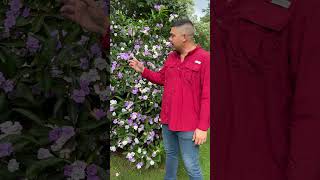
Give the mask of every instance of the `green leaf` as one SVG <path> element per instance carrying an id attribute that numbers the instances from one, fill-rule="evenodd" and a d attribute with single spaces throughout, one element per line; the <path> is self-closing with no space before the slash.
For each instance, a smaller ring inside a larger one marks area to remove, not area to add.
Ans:
<path id="1" fill-rule="evenodd" d="M 54 112 L 53 110 L 54 117 L 56 117 L 59 110 L 63 104 L 64 102 L 64 98 L 60 98 L 56 103 L 54 106 Z"/>
<path id="2" fill-rule="evenodd" d="M 92 124 L 90 125 L 85 126 L 80 128 L 80 130 L 86 130 L 86 131 L 90 130 L 95 129 L 103 125 L 109 123 L 106 121 L 100 121 L 102 122 Z"/>
<path id="3" fill-rule="evenodd" d="M 5 63 L 6 62 L 6 58 L 4 54 L 3 55 L 2 51 L 0 51 L 0 59 L 2 63 Z"/>
<path id="4" fill-rule="evenodd" d="M 49 159 L 41 160 L 37 162 L 36 162 L 31 166 L 27 169 L 26 174 L 27 178 L 34 179 L 44 170 L 49 167 L 54 166 L 64 161 L 64 160 L 56 158 L 51 158 Z"/>
<path id="5" fill-rule="evenodd" d="M 0 112 L 2 112 L 6 106 L 7 104 L 6 97 L 4 93 L 0 93 Z"/>
<path id="6" fill-rule="evenodd" d="M 41 126 L 43 126 L 43 124 L 41 120 L 37 115 L 30 111 L 23 109 L 18 108 L 14 108 L 13 111 L 15 111 L 27 117 L 31 120 L 32 120 L 36 123 Z"/>
<path id="7" fill-rule="evenodd" d="M 13 47 L 17 48 L 21 47 L 25 47 L 26 45 L 24 41 L 18 40 L 20 41 L 7 42 L 3 43 L 5 42 L 0 43 L 0 45 L 2 45 L 8 47 Z"/>
<path id="8" fill-rule="evenodd" d="M 44 22 L 44 16 L 39 16 L 35 18 L 32 25 L 33 25 L 31 31 L 35 33 L 39 31 L 41 28 Z"/>
<path id="9" fill-rule="evenodd" d="M 29 24 L 30 24 L 30 20 L 22 17 L 18 17 L 16 22 L 16 26 L 19 27 L 25 26 Z"/>

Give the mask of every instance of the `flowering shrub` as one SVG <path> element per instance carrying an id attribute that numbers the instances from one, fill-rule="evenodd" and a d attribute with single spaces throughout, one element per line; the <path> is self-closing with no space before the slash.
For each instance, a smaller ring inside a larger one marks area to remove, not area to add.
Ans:
<path id="1" fill-rule="evenodd" d="M 106 115 L 109 104 L 107 100 L 107 88 L 109 84 L 107 61 L 105 57 L 105 52 L 101 51 L 99 43 L 100 36 L 85 31 L 79 26 L 59 16 L 60 1 L 50 0 L 46 1 L 40 0 L 5 0 L 0 2 L 0 135 L 0 179 L 21 179 L 25 178 L 32 179 L 107 179 L 108 149 L 106 145 L 108 138 Z"/>
<path id="2" fill-rule="evenodd" d="M 125 1 L 113 0 L 111 3 L 111 11 L 110 15 L 111 23 L 111 83 L 110 88 L 111 92 L 110 103 L 110 118 L 112 122 L 110 135 L 111 143 L 110 150 L 113 152 L 120 152 L 124 154 L 127 160 L 133 163 L 137 169 L 153 166 L 157 166 L 164 158 L 164 152 L 161 141 L 161 127 L 159 114 L 162 94 L 163 90 L 161 86 L 153 84 L 142 78 L 140 74 L 136 72 L 128 66 L 128 61 L 130 56 L 134 56 L 148 68 L 155 71 L 160 70 L 166 57 L 171 50 L 171 45 L 168 39 L 171 26 L 171 21 L 179 17 L 187 15 L 187 9 L 191 1 L 179 1 L 177 0 L 163 1 L 159 4 L 160 1 L 149 1 L 143 0 L 131 2 Z"/>

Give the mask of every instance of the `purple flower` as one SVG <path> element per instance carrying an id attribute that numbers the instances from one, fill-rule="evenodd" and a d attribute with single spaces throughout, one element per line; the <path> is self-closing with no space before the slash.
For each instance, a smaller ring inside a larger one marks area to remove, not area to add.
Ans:
<path id="1" fill-rule="evenodd" d="M 163 28 L 163 24 L 161 24 L 157 23 L 156 26 L 157 27 L 161 28 L 162 26 Z"/>
<path id="2" fill-rule="evenodd" d="M 7 80 L 1 84 L 0 82 L 1 86 L 1 88 L 7 93 L 12 91 L 14 87 L 14 82 L 10 80 Z"/>
<path id="3" fill-rule="evenodd" d="M 62 45 L 60 40 L 58 40 L 56 46 L 57 51 L 58 50 L 62 48 Z"/>
<path id="4" fill-rule="evenodd" d="M 143 53 L 144 56 L 146 56 L 150 55 L 150 53 L 148 49 L 145 49 L 145 51 Z"/>
<path id="5" fill-rule="evenodd" d="M 0 87 L 1 85 L 1 84 L 5 82 L 6 81 L 5 77 L 4 77 L 2 72 L 0 72 Z"/>
<path id="6" fill-rule="evenodd" d="M 128 35 L 132 36 L 133 35 L 133 31 L 131 27 L 128 31 Z"/>
<path id="7" fill-rule="evenodd" d="M 11 2 L 10 0 L 10 4 L 9 2 L 11 10 L 15 11 L 13 12 L 18 12 L 21 7 L 21 5 L 20 0 L 12 0 Z"/>
<path id="8" fill-rule="evenodd" d="M 156 132 L 153 131 L 149 132 L 147 139 L 149 141 L 153 141 L 154 139 L 155 133 Z"/>
<path id="9" fill-rule="evenodd" d="M 158 11 L 161 9 L 161 5 L 157 4 L 153 6 L 155 7 L 154 8 Z"/>
<path id="10" fill-rule="evenodd" d="M 62 131 L 61 137 L 67 138 L 67 139 L 71 137 L 75 134 L 74 128 L 70 126 L 63 126 L 65 127 L 61 127 L 61 131 Z"/>
<path id="11" fill-rule="evenodd" d="M 126 109 L 130 109 L 134 103 L 131 101 L 126 101 L 124 106 L 125 106 Z"/>
<path id="12" fill-rule="evenodd" d="M 115 61 L 112 62 L 111 73 L 114 73 L 112 72 L 116 69 L 117 65 L 117 62 Z"/>
<path id="13" fill-rule="evenodd" d="M 134 47 L 134 49 L 139 50 L 141 46 L 138 44 L 137 43 Z"/>
<path id="14" fill-rule="evenodd" d="M 118 78 L 121 79 L 122 79 L 123 75 L 120 71 L 118 74 Z"/>
<path id="15" fill-rule="evenodd" d="M 128 53 L 120 53 L 119 55 L 120 59 L 127 60 L 129 60 L 130 56 Z"/>
<path id="16" fill-rule="evenodd" d="M 4 21 L 5 32 L 9 32 L 12 27 L 16 24 L 16 18 L 13 12 L 14 11 L 9 10 L 11 11 L 7 11 L 6 14 L 6 19 Z"/>
<path id="17" fill-rule="evenodd" d="M 81 91 L 82 89 L 85 93 L 85 95 L 86 95 L 90 94 L 89 83 L 87 80 L 80 80 L 80 85 Z"/>
<path id="18" fill-rule="evenodd" d="M 3 157 L 8 156 L 13 152 L 13 148 L 11 143 L 1 143 L 0 146 L 0 158 Z"/>
<path id="19" fill-rule="evenodd" d="M 82 90 L 79 90 L 75 89 L 75 91 L 74 89 L 71 97 L 75 102 L 79 103 L 83 103 L 85 100 L 86 93 Z"/>
<path id="20" fill-rule="evenodd" d="M 132 125 L 133 121 L 130 117 L 128 120 L 127 120 L 129 125 Z"/>
<path id="21" fill-rule="evenodd" d="M 151 118 L 149 118 L 149 124 L 153 124 L 153 119 Z"/>
<path id="22" fill-rule="evenodd" d="M 140 162 L 136 165 L 137 169 L 141 169 L 142 165 L 143 167 L 143 162 Z"/>
<path id="23" fill-rule="evenodd" d="M 86 171 L 87 175 L 89 176 L 93 176 L 97 174 L 97 166 L 94 164 L 90 164 L 92 165 L 87 166 Z"/>
<path id="24" fill-rule="evenodd" d="M 22 13 L 22 16 L 26 18 L 27 17 L 30 15 L 30 8 L 26 7 L 25 7 Z"/>
<path id="25" fill-rule="evenodd" d="M 112 105 L 109 110 L 111 112 L 113 112 L 115 109 Z"/>
<path id="26" fill-rule="evenodd" d="M 58 30 L 53 30 L 55 31 L 51 31 L 50 34 L 51 37 L 56 37 L 58 34 L 59 33 Z"/>
<path id="27" fill-rule="evenodd" d="M 101 57 L 102 55 L 101 49 L 100 48 L 98 44 L 99 43 L 97 43 L 93 44 L 90 48 L 90 49 L 92 56 Z"/>
<path id="28" fill-rule="evenodd" d="M 71 176 L 72 170 L 73 169 L 71 165 L 67 165 L 65 166 L 64 167 L 64 176 Z"/>
<path id="29" fill-rule="evenodd" d="M 133 112 L 130 116 L 133 120 L 137 118 L 137 113 L 135 112 Z"/>
<path id="30" fill-rule="evenodd" d="M 155 123 L 156 121 L 156 124 L 159 120 L 159 116 L 158 114 L 154 120 Z"/>
<path id="31" fill-rule="evenodd" d="M 36 51 L 40 48 L 39 41 L 39 40 L 29 35 L 27 39 L 26 46 L 29 51 L 33 53 L 38 52 Z"/>
<path id="32" fill-rule="evenodd" d="M 99 120 L 107 115 L 107 113 L 101 109 L 95 109 L 93 112 L 94 117 L 98 120 Z"/>
<path id="33" fill-rule="evenodd" d="M 88 68 L 89 66 L 89 62 L 87 58 L 80 58 L 80 68 L 84 70 Z"/>
<path id="34" fill-rule="evenodd" d="M 83 45 L 89 40 L 89 37 L 85 36 L 82 35 L 80 41 L 79 40 L 78 44 Z"/>
<path id="35" fill-rule="evenodd" d="M 136 95 L 138 92 L 138 88 L 134 88 L 132 91 L 132 93 Z"/>
<path id="36" fill-rule="evenodd" d="M 59 128 L 55 128 L 49 132 L 49 140 L 51 141 L 55 141 L 60 138 L 61 134 L 62 134 L 62 130 Z"/>
<path id="37" fill-rule="evenodd" d="M 151 29 L 148 27 L 144 27 L 145 32 L 146 31 L 149 31 Z"/>

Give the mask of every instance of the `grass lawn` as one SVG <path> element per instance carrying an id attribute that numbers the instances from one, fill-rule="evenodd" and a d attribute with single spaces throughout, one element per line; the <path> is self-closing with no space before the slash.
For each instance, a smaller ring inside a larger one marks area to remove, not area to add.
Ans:
<path id="1" fill-rule="evenodd" d="M 164 164 L 160 165 L 159 168 L 153 168 L 146 170 L 142 168 L 142 170 L 137 170 L 135 166 L 123 157 L 113 154 L 111 154 L 111 166 L 110 173 L 111 180 L 164 180 L 165 168 Z M 204 180 L 210 180 L 210 130 L 208 133 L 208 138 L 206 143 L 200 146 L 200 162 L 202 170 L 202 172 L 204 176 Z M 180 159 L 178 173 L 178 180 L 187 180 L 189 179 L 184 167 L 182 160 Z M 116 176 L 116 173 L 119 173 L 119 176 Z"/>

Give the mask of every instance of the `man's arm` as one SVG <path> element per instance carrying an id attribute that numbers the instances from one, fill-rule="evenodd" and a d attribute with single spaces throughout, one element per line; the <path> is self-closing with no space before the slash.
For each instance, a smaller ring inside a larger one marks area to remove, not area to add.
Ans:
<path id="1" fill-rule="evenodd" d="M 290 39 L 293 39 L 291 47 L 291 59 L 297 59 L 293 63 L 297 65 L 293 69 L 295 78 L 293 90 L 294 94 L 290 127 L 290 143 L 288 167 L 288 180 L 320 180 L 320 174 L 320 101 L 320 42 L 318 37 L 320 32 L 319 17 L 320 19 L 319 3 L 315 6 L 311 5 L 316 1 L 312 1 L 308 5 L 304 5 L 300 7 L 310 7 L 304 9 L 308 13 L 307 15 L 299 14 L 297 18 L 301 19 L 293 26 Z M 301 24 L 305 24 L 302 27 Z"/>
<path id="2" fill-rule="evenodd" d="M 142 73 L 142 77 L 146 78 L 148 80 L 153 83 L 164 86 L 165 73 L 166 67 L 165 65 L 160 71 L 156 72 L 150 70 L 146 68 L 144 68 L 144 71 Z"/>
<path id="3" fill-rule="evenodd" d="M 160 71 L 156 72 L 150 70 L 144 67 L 144 65 L 136 59 L 134 58 L 131 60 L 129 60 L 129 64 L 132 68 L 138 72 L 140 72 L 142 76 L 151 82 L 160 85 L 164 85 L 165 76 L 166 66 L 165 64 L 162 69 Z"/>
<path id="4" fill-rule="evenodd" d="M 198 126 L 198 129 L 205 131 L 209 128 L 210 124 L 210 55 L 209 55 L 204 64 L 204 68 L 202 72 L 201 73 L 201 81 L 202 89 L 201 93 L 200 110 L 200 118 Z"/>

